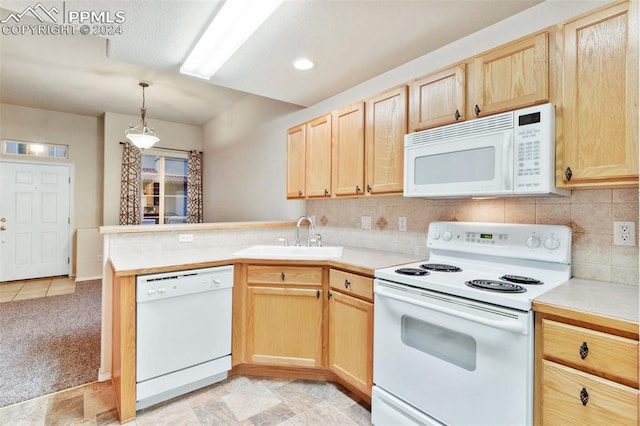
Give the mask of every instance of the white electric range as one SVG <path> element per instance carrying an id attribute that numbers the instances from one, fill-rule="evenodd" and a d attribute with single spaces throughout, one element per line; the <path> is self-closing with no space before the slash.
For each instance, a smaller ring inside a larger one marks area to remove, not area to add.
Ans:
<path id="1" fill-rule="evenodd" d="M 530 425 L 533 420 L 533 323 L 532 300 L 568 280 L 571 275 L 571 230 L 568 226 L 454 222 L 435 222 L 430 224 L 427 239 L 430 256 L 425 261 L 375 270 L 374 339 L 374 384 L 372 403 L 372 420 L 375 424 L 415 422 L 419 424 Z"/>

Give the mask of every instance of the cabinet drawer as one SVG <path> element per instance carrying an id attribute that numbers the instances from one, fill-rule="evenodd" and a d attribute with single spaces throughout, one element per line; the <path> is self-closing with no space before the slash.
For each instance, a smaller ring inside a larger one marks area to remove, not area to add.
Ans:
<path id="1" fill-rule="evenodd" d="M 638 341 L 550 320 L 545 319 L 542 321 L 543 327 L 543 358 L 550 358 L 588 372 L 610 379 L 622 382 L 633 387 L 638 387 L 638 354 L 639 346 Z"/>
<path id="2" fill-rule="evenodd" d="M 638 390 L 585 373 L 547 360 L 543 360 L 542 424 L 638 425 Z"/>
<path id="3" fill-rule="evenodd" d="M 371 278 L 347 272 L 331 269 L 330 272 L 330 288 L 341 291 L 345 293 L 359 296 L 373 301 L 373 279 Z"/>
<path id="4" fill-rule="evenodd" d="M 322 267 L 284 266 L 258 265 L 248 265 L 247 270 L 247 279 L 249 284 L 271 284 L 278 283 L 283 284 L 320 286 L 322 283 Z"/>

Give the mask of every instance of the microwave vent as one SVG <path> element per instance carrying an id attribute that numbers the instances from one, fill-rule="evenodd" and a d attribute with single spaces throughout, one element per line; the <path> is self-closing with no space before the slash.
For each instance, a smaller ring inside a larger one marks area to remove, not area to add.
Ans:
<path id="1" fill-rule="evenodd" d="M 409 146 L 418 144 L 438 142 L 444 140 L 451 140 L 460 139 L 508 130 L 514 127 L 514 112 L 508 112 L 487 117 L 444 126 L 408 134 L 405 140 L 405 145 Z"/>

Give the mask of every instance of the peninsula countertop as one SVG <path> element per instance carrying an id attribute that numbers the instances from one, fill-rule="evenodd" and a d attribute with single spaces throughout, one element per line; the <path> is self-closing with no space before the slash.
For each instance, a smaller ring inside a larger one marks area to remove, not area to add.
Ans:
<path id="1" fill-rule="evenodd" d="M 375 269 L 419 261 L 423 259 L 414 256 L 392 252 L 345 246 L 341 257 L 321 259 L 316 258 L 274 259 L 265 259 L 241 257 L 234 254 L 247 246 L 224 246 L 211 248 L 170 251 L 113 254 L 109 260 L 113 270 L 118 276 L 165 272 L 174 270 L 200 268 L 243 262 L 244 263 L 254 262 L 280 264 L 285 263 L 295 263 L 311 265 L 327 265 L 333 267 L 342 268 L 359 273 L 373 276 Z"/>

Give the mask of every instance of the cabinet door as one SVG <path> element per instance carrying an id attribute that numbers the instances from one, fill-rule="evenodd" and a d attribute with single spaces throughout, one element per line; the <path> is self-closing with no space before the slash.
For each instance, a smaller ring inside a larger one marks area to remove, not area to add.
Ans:
<path id="1" fill-rule="evenodd" d="M 465 64 L 460 64 L 413 81 L 410 92 L 410 131 L 416 131 L 452 123 L 460 120 L 464 120 L 465 110 Z"/>
<path id="2" fill-rule="evenodd" d="M 407 86 L 404 85 L 367 100 L 365 108 L 366 115 L 365 140 L 365 160 L 366 190 L 367 194 L 392 193 L 401 193 L 403 189 L 404 145 L 404 136 L 407 132 Z"/>
<path id="3" fill-rule="evenodd" d="M 332 129 L 331 120 L 331 114 L 318 118 L 306 124 L 306 159 L 305 184 L 307 196 L 312 197 L 323 197 L 331 195 L 331 133 Z"/>
<path id="4" fill-rule="evenodd" d="M 305 196 L 305 139 L 306 129 L 305 125 L 300 125 L 288 130 L 287 137 L 287 178 L 286 182 L 287 188 L 287 198 L 301 198 Z"/>
<path id="5" fill-rule="evenodd" d="M 565 25 L 563 29 L 564 46 L 563 145 L 560 175 L 557 183 L 567 187 L 632 186 L 638 184 L 638 57 L 637 9 L 637 1 L 615 6 Z"/>
<path id="6" fill-rule="evenodd" d="M 247 293 L 247 345 L 248 361 L 253 363 L 305 367 L 322 367 L 322 298 L 320 289 L 253 287 L 249 286 Z"/>
<path id="7" fill-rule="evenodd" d="M 358 195 L 362 193 L 364 185 L 364 104 L 361 102 L 341 108 L 334 112 L 333 123 L 332 169 L 333 181 L 333 194 L 338 195 Z"/>
<path id="8" fill-rule="evenodd" d="M 482 116 L 546 102 L 549 98 L 548 93 L 548 36 L 546 32 L 541 34 L 516 41 L 477 57 L 474 62 L 474 82 L 476 86 L 474 105 L 469 105 L 473 110 L 472 114 Z"/>
<path id="9" fill-rule="evenodd" d="M 329 305 L 329 363 L 331 371 L 367 395 L 371 396 L 373 357 L 373 304 L 332 290 Z"/>

